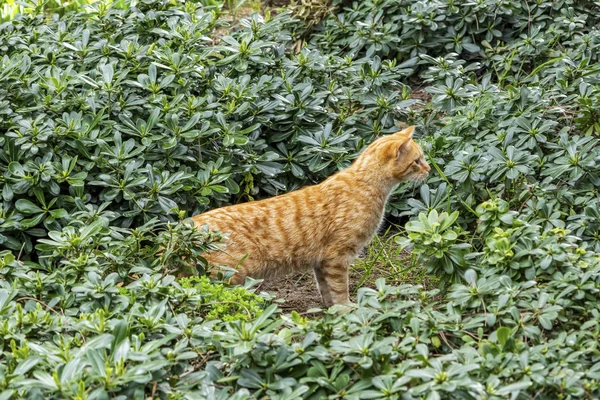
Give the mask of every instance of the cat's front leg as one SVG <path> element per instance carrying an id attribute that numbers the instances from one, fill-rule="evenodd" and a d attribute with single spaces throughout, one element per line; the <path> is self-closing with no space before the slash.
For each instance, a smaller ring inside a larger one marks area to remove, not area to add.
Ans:
<path id="1" fill-rule="evenodd" d="M 314 275 L 318 290 L 320 292 L 323 304 L 327 307 L 333 306 L 333 302 L 329 287 L 324 275 L 322 267 L 322 263 L 317 263 L 313 268 Z"/>
<path id="2" fill-rule="evenodd" d="M 321 272 L 327 285 L 330 297 L 333 304 L 344 304 L 349 303 L 348 271 L 348 266 L 350 265 L 350 261 L 346 256 L 341 258 L 335 258 L 324 260 L 321 266 Z"/>

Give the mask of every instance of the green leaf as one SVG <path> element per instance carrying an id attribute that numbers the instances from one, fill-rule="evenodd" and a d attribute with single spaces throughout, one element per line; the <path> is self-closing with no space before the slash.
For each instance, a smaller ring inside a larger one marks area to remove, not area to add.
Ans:
<path id="1" fill-rule="evenodd" d="M 17 210 L 27 215 L 42 213 L 43 211 L 42 209 L 35 204 L 29 200 L 25 199 L 20 199 L 16 201 L 15 206 Z"/>
<path id="2" fill-rule="evenodd" d="M 511 335 L 511 331 L 510 328 L 506 327 L 501 327 L 496 330 L 496 334 L 499 344 L 503 346 L 507 343 L 508 340 Z"/>
<path id="3" fill-rule="evenodd" d="M 69 214 L 66 210 L 62 209 L 56 209 L 50 211 L 50 215 L 55 219 L 66 218 L 70 215 Z"/>
<path id="4" fill-rule="evenodd" d="M 97 219 L 90 224 L 81 229 L 80 234 L 81 238 L 84 239 L 91 237 L 97 234 L 102 230 L 104 222 L 101 219 Z"/>
<path id="5" fill-rule="evenodd" d="M 507 385 L 500 388 L 495 391 L 495 394 L 501 396 L 509 395 L 509 394 L 513 395 L 514 393 L 518 394 L 521 391 L 526 389 L 532 385 L 532 382 L 526 381 L 522 382 L 519 382 Z"/>

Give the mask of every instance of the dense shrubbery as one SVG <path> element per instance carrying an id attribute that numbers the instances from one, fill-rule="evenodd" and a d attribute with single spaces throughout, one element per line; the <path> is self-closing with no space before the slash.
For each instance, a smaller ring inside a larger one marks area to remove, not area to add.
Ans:
<path id="1" fill-rule="evenodd" d="M 13 250 L 0 253 L 0 382 L 1 398 L 247 398 L 295 399 L 300 398 L 597 398 L 600 394 L 600 138 L 600 66 L 596 50 L 600 42 L 598 5 L 590 2 L 445 2 L 377 1 L 346 4 L 316 27 L 307 47 L 295 55 L 289 49 L 303 26 L 286 14 L 264 20 L 254 15 L 221 39 L 215 33 L 223 21 L 192 4 L 147 0 L 126 11 L 98 7 L 89 15 L 47 19 L 34 13 L 0 25 L 0 197 L 0 245 Z M 177 280 L 170 274 L 196 262 L 203 267 L 202 250 L 214 247 L 220 236 L 173 224 L 191 213 L 228 202 L 275 194 L 320 179 L 348 164 L 363 144 L 379 134 L 392 131 L 398 118 L 418 124 L 433 173 L 412 199 L 408 185 L 399 188 L 389 207 L 393 214 L 409 219 L 402 245 L 412 248 L 414 260 L 441 278 L 441 290 L 425 291 L 415 286 L 391 287 L 379 281 L 376 289 L 360 289 L 357 310 L 308 320 L 297 314 L 283 315 L 263 298 L 241 289 L 211 284 L 206 277 Z M 418 113 L 405 80 L 423 82 L 432 98 Z"/>
<path id="2" fill-rule="evenodd" d="M 123 398 L 141 398 L 153 381 L 174 379 L 197 361 L 197 345 L 213 335 L 211 331 L 220 319 L 241 321 L 254 319 L 262 314 L 264 299 L 242 288 L 232 289 L 210 284 L 207 277 L 182 279 L 179 283 L 169 271 L 177 268 L 183 258 L 194 262 L 221 237 L 207 232 L 199 232 L 188 224 L 166 225 L 152 221 L 133 230 L 107 226 L 105 217 L 90 223 L 86 215 L 78 215 L 62 233 L 50 232 L 50 239 L 41 239 L 40 249 L 44 254 L 39 263 L 16 261 L 10 252 L 0 252 L 0 344 L 3 353 L 0 368 L 0 390 L 2 399 L 19 398 L 45 398 L 98 399 L 119 396 Z"/>
<path id="3" fill-rule="evenodd" d="M 140 3 L 154 11 L 135 8 L 125 11 L 98 7 L 94 13 L 45 22 L 44 17 L 26 15 L 0 28 L 0 50 L 4 54 L 0 68 L 0 129 L 5 132 L 0 143 L 0 164 L 3 206 L 0 210 L 0 243 L 9 248 L 31 253 L 34 238 L 68 225 L 71 213 L 91 203 L 109 215 L 113 225 L 129 227 L 152 218 L 178 219 L 178 210 L 196 211 L 228 201 L 270 195 L 322 179 L 338 168 L 346 166 L 364 142 L 378 134 L 394 130 L 394 121 L 411 102 L 397 79 L 411 71 L 386 62 L 349 61 L 307 49 L 294 56 L 284 52 L 290 38 L 284 28 L 292 23 L 286 14 L 265 22 L 258 15 L 215 45 L 210 37 L 220 23 L 216 16 L 190 4 L 183 8 L 167 2 Z"/>
<path id="4" fill-rule="evenodd" d="M 496 67 L 496 74 L 511 74 L 530 70 L 539 65 L 539 61 L 557 51 L 563 51 L 597 61 L 599 44 L 597 26 L 599 17 L 598 4 L 592 1 L 581 1 L 565 0 L 551 2 L 541 1 L 530 3 L 518 1 L 458 1 L 438 0 L 423 2 L 416 2 L 409 0 L 372 0 L 362 1 L 334 0 L 331 5 L 336 11 L 323 21 L 311 38 L 313 44 L 329 52 L 353 56 L 378 56 L 403 60 L 412 59 L 416 62 L 421 55 L 436 57 L 452 53 L 458 54 L 462 60 L 479 60 L 487 67 Z M 505 62 L 506 69 L 497 69 L 499 60 Z"/>
<path id="5" fill-rule="evenodd" d="M 88 5 L 94 2 L 91 0 L 28 0 L 24 1 L 12 0 L 3 0 L 2 4 L 0 4 L 0 22 L 4 22 L 12 19 L 21 14 L 25 14 L 29 13 L 38 14 L 42 12 L 49 14 L 63 14 L 70 11 L 77 11 L 81 10 L 87 5 Z M 121 2 L 115 1 L 116 5 Z"/>

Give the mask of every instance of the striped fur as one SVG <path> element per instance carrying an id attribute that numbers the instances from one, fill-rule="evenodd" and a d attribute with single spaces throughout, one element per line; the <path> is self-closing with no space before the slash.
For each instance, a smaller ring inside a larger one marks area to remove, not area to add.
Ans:
<path id="1" fill-rule="evenodd" d="M 322 183 L 268 199 L 220 208 L 192 217 L 197 226 L 208 225 L 210 229 L 218 230 L 229 235 L 225 249 L 205 255 L 210 264 L 229 266 L 237 270 L 232 283 L 242 283 L 246 277 L 267 278 L 307 268 L 313 270 L 325 306 L 348 303 L 348 267 L 363 248 L 377 232 L 382 220 L 386 202 L 393 188 L 402 180 L 422 180 L 431 169 L 424 159 L 422 148 L 411 139 L 414 127 L 409 127 L 397 133 L 380 138 L 365 149 L 350 167 L 331 176 Z"/>

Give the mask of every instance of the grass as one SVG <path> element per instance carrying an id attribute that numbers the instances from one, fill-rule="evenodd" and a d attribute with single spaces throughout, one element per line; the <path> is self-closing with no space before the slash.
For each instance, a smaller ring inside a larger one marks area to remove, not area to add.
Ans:
<path id="1" fill-rule="evenodd" d="M 260 13 L 262 10 L 262 2 L 259 0 L 253 0 L 249 1 L 245 0 L 223 0 L 222 2 L 226 9 L 233 19 L 233 23 L 237 21 L 241 18 L 246 17 L 256 12 Z"/>
<path id="2" fill-rule="evenodd" d="M 437 278 L 427 274 L 426 270 L 420 265 L 411 266 L 410 258 L 411 260 L 410 252 L 404 250 L 395 242 L 395 238 L 403 234 L 396 226 L 390 225 L 383 233 L 375 236 L 360 258 L 351 266 L 350 271 L 351 275 L 360 277 L 357 282 L 354 289 L 354 294 L 360 287 L 367 286 L 374 286 L 377 279 L 383 276 L 388 284 L 409 284 L 422 285 L 427 289 L 431 289 L 437 286 Z"/>

